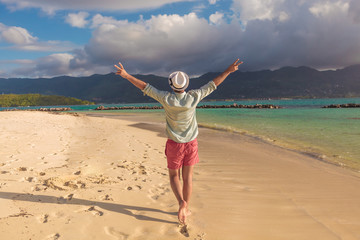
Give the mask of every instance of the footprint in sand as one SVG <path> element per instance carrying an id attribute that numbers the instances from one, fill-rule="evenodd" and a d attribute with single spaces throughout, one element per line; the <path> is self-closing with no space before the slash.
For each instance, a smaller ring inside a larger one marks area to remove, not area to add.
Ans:
<path id="1" fill-rule="evenodd" d="M 118 176 L 117 179 L 119 179 L 121 181 L 125 181 L 126 179 L 120 176 Z"/>
<path id="2" fill-rule="evenodd" d="M 186 237 L 190 237 L 190 235 L 188 230 L 188 226 L 186 224 L 184 225 L 179 225 L 180 231 L 180 233 Z"/>
<path id="3" fill-rule="evenodd" d="M 129 235 L 118 230 L 112 227 L 105 227 L 104 230 L 106 234 L 113 237 L 118 240 L 124 240 L 128 239 Z"/>
<path id="4" fill-rule="evenodd" d="M 204 233 L 200 233 L 202 234 L 197 234 L 197 235 L 194 240 L 205 240 L 205 235 L 207 234 Z"/>
<path id="5" fill-rule="evenodd" d="M 41 182 L 43 183 L 42 185 L 48 188 L 51 188 L 55 190 L 65 191 L 75 189 L 82 189 L 86 187 L 86 184 L 83 182 L 79 180 L 74 180 L 66 181 L 65 179 L 57 178 L 59 177 L 55 177 L 47 179 L 46 179 Z"/>
<path id="6" fill-rule="evenodd" d="M 129 191 L 134 190 L 141 190 L 142 188 L 142 186 L 138 185 L 136 185 L 132 187 L 130 186 L 129 185 L 126 189 Z"/>
<path id="7" fill-rule="evenodd" d="M 149 191 L 148 197 L 151 199 L 156 201 L 157 200 L 162 196 L 163 196 L 169 192 L 170 192 L 170 189 L 169 188 L 162 185 L 158 185 L 160 186 L 155 186 L 151 189 Z"/>
<path id="8" fill-rule="evenodd" d="M 167 176 L 169 174 L 162 172 L 158 172 L 160 171 L 156 172 L 158 174 L 163 176 Z"/>
<path id="9" fill-rule="evenodd" d="M 141 165 L 139 167 L 139 173 L 142 175 L 147 175 L 146 169 L 145 166 Z"/>
<path id="10" fill-rule="evenodd" d="M 26 182 L 24 181 L 31 182 L 37 182 L 37 179 L 33 177 L 25 177 L 21 179 L 20 182 Z"/>
<path id="11" fill-rule="evenodd" d="M 29 170 L 25 167 L 20 167 L 16 170 L 21 171 L 26 171 Z"/>
<path id="12" fill-rule="evenodd" d="M 95 208 L 95 206 L 92 206 L 85 211 L 87 212 L 91 212 L 93 215 L 98 216 L 103 216 L 104 214 L 103 212 Z"/>
<path id="13" fill-rule="evenodd" d="M 45 239 L 48 240 L 56 240 L 60 239 L 60 234 L 58 233 L 50 235 Z"/>
<path id="14" fill-rule="evenodd" d="M 72 200 L 72 199 L 74 195 L 75 194 L 69 194 L 64 197 L 62 197 L 58 198 L 58 201 L 63 201 L 64 202 Z"/>
<path id="15" fill-rule="evenodd" d="M 47 214 L 43 215 L 42 215 L 38 217 L 38 221 L 41 223 L 47 223 L 49 218 L 49 215 Z"/>
<path id="16" fill-rule="evenodd" d="M 114 201 L 112 197 L 110 195 L 106 194 L 105 196 L 102 196 L 102 200 L 109 201 Z"/>

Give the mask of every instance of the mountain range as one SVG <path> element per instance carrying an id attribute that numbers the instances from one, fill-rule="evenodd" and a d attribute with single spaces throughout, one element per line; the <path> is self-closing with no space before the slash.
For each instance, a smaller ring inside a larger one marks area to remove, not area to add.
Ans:
<path id="1" fill-rule="evenodd" d="M 343 69 L 335 70 L 320 71 L 307 67 L 285 67 L 275 70 L 267 70 L 248 72 L 237 71 L 229 76 L 224 83 L 219 86 L 217 90 L 207 97 L 208 100 L 213 99 L 242 99 L 277 98 L 324 98 L 347 97 L 360 97 L 360 65 L 354 65 Z M 78 98 L 91 101 L 98 103 L 122 103 L 153 102 L 154 100 L 144 95 L 136 88 L 126 80 L 112 73 L 103 75 L 97 74 L 85 77 L 77 77 L 63 76 L 51 78 L 39 78 L 35 79 L 25 78 L 0 78 L 0 93 L 7 94 L 23 94 L 36 93 L 48 95 L 59 95 Z M 153 75 L 133 75 L 136 77 L 151 84 L 161 90 L 171 91 L 167 78 Z M 200 87 L 220 74 L 221 73 L 211 72 L 196 78 L 192 78 L 188 89 L 192 89 Z"/>

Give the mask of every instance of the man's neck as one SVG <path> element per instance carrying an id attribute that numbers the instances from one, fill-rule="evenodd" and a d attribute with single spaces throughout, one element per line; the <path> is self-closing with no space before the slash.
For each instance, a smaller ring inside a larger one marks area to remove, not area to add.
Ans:
<path id="1" fill-rule="evenodd" d="M 180 93 L 178 94 L 183 93 L 186 92 L 184 90 L 178 91 L 174 90 L 175 93 Z"/>

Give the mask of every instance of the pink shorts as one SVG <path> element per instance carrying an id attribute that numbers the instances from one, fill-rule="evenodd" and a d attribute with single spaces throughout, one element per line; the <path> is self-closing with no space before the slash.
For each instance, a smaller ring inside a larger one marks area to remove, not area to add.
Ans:
<path id="1" fill-rule="evenodd" d="M 183 166 L 190 166 L 194 165 L 199 162 L 198 151 L 198 144 L 197 139 L 187 143 L 178 143 L 170 139 L 168 139 L 166 143 L 165 155 L 167 156 L 168 168 L 171 169 L 178 169 L 182 167 Z"/>

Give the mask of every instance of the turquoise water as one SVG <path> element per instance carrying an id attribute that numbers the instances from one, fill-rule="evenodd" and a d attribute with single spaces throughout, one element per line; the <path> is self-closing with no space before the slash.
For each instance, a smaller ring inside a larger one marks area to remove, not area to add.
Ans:
<path id="1" fill-rule="evenodd" d="M 312 154 L 325 160 L 333 162 L 341 165 L 360 170 L 360 108 L 336 109 L 323 109 L 321 106 L 333 104 L 354 103 L 360 103 L 360 98 L 353 98 L 349 99 L 315 99 L 293 100 L 260 100 L 213 102 L 203 102 L 200 104 L 205 104 L 220 105 L 224 104 L 229 105 L 234 103 L 247 105 L 260 104 L 272 104 L 284 107 L 280 109 L 197 109 L 197 118 L 200 125 L 212 128 L 222 129 L 235 132 L 246 133 L 285 147 Z M 163 117 L 163 110 L 121 110 L 119 111 L 110 111 L 118 114 L 129 113 L 139 113 L 148 115 L 159 122 Z M 76 111 L 91 110 L 98 106 L 70 106 Z M 157 105 L 155 104 L 122 104 L 110 105 L 103 106 L 132 106 Z"/>
<path id="2" fill-rule="evenodd" d="M 325 160 L 356 169 L 360 170 L 360 108 L 325 109 L 320 106 L 333 104 L 354 103 L 360 103 L 360 98 L 354 98 L 352 99 L 317 99 L 295 100 L 275 100 L 235 102 L 239 104 L 254 104 L 259 103 L 279 105 L 285 107 L 280 109 L 198 109 L 197 114 L 199 123 L 209 127 L 223 129 L 238 132 L 243 132 L 263 139 L 285 147 L 312 154 Z"/>
<path id="3" fill-rule="evenodd" d="M 219 109 L 198 110 L 198 117 L 199 123 L 209 127 L 218 128 L 238 132 L 242 132 L 259 137 L 285 147 L 313 154 L 326 160 L 334 162 L 351 167 L 360 168 L 360 109 L 326 109 L 304 108 L 293 108 L 291 109 Z"/>

